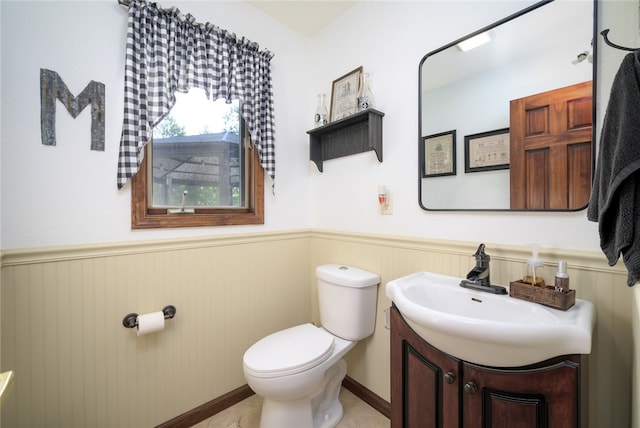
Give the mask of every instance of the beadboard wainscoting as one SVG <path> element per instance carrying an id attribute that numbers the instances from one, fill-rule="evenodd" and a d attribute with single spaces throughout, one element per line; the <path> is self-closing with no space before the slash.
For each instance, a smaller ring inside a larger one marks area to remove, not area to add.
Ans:
<path id="1" fill-rule="evenodd" d="M 310 240 L 307 231 L 142 243 L 4 252 L 2 261 L 2 365 L 14 369 L 16 377 L 13 390 L 2 408 L 2 427 L 55 427 L 66 428 L 103 427 L 135 428 L 156 426 L 245 384 L 242 366 L 242 354 L 258 339 L 274 331 L 309 321 L 311 316 L 309 257 Z M 161 332 L 138 337 L 135 330 L 122 327 L 122 318 L 130 312 L 145 313 L 161 310 L 167 304 L 175 305 L 177 312 Z"/>
<path id="2" fill-rule="evenodd" d="M 347 356 L 349 376 L 386 400 L 390 398 L 390 378 L 389 331 L 384 328 L 384 310 L 392 304 L 386 296 L 384 285 L 390 280 L 421 270 L 464 277 L 475 264 L 474 254 L 479 242 L 442 241 L 397 237 L 355 234 L 326 231 L 313 231 L 311 241 L 311 266 L 327 263 L 345 263 L 378 273 L 382 279 L 378 300 L 378 317 L 374 335 L 356 346 Z M 621 261 L 614 268 L 607 265 L 605 257 L 600 253 L 540 248 L 540 258 L 545 262 L 544 277 L 548 282 L 554 278 L 558 260 L 568 261 L 571 288 L 576 288 L 577 297 L 594 302 L 597 313 L 597 321 L 589 364 L 589 428 L 630 427 L 631 399 L 632 320 L 631 302 L 633 289 L 626 285 L 627 273 Z M 507 284 L 512 280 L 522 277 L 532 250 L 528 246 L 516 247 L 485 242 L 487 254 L 491 255 L 491 280 L 497 284 Z M 319 318 L 315 290 L 311 295 L 314 302 L 313 317 L 316 322 Z"/>
<path id="3" fill-rule="evenodd" d="M 348 355 L 349 376 L 385 400 L 389 401 L 389 332 L 384 326 L 384 311 L 390 304 L 383 287 L 389 280 L 420 270 L 463 276 L 474 264 L 473 254 L 479 243 L 314 230 L 280 232 L 73 247 L 3 251 L 1 286 L 2 370 L 15 370 L 15 383 L 2 408 L 2 427 L 148 427 L 158 425 L 244 385 L 241 356 L 250 345 L 268 333 L 297 324 L 319 320 L 314 277 L 315 265 L 343 262 L 381 275 L 375 334 L 357 345 Z M 632 322 L 632 290 L 627 286 L 624 266 L 609 267 L 600 253 L 541 248 L 540 256 L 545 262 L 545 279 L 552 280 L 559 258 L 568 262 L 571 285 L 580 297 L 596 304 L 597 323 L 589 369 L 589 427 L 625 427 L 631 424 Z M 491 259 L 492 282 L 505 284 L 522 275 L 530 248 L 485 243 Z M 122 327 L 122 318 L 129 312 L 145 313 L 159 310 L 168 303 L 177 307 L 177 314 L 160 333 L 137 337 L 135 331 Z"/>

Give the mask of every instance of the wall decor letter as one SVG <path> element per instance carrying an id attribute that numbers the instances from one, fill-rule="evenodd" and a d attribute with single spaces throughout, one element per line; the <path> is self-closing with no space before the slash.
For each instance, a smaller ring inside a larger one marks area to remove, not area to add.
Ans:
<path id="1" fill-rule="evenodd" d="M 99 82 L 91 81 L 77 97 L 72 94 L 57 72 L 45 69 L 40 69 L 41 103 L 41 136 L 43 145 L 56 145 L 55 129 L 56 99 L 60 100 L 72 117 L 76 118 L 87 105 L 91 104 L 91 150 L 105 151 L 105 85 Z"/>

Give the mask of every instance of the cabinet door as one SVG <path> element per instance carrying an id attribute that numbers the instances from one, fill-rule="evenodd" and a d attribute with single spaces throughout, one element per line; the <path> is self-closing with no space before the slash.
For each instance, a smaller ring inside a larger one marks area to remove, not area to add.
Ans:
<path id="1" fill-rule="evenodd" d="M 428 344 L 413 332 L 396 310 L 392 308 L 391 315 L 391 428 L 459 428 L 459 382 L 460 362 Z"/>
<path id="2" fill-rule="evenodd" d="M 521 368 L 513 370 L 488 368 L 463 362 L 462 397 L 463 427 L 469 428 L 560 428 L 579 427 L 580 368 L 578 355 L 548 361 L 543 365 L 525 369 Z"/>

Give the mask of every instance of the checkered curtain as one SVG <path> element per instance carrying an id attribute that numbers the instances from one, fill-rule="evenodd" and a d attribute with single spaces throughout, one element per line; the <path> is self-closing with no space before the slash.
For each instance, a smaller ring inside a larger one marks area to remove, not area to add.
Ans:
<path id="1" fill-rule="evenodd" d="M 143 148 L 152 137 L 152 127 L 160 122 L 169 112 L 175 102 L 175 91 L 186 92 L 191 88 L 202 88 L 210 100 L 224 98 L 229 102 L 236 99 L 241 101 L 241 112 L 254 144 L 259 152 L 261 164 L 270 177 L 275 178 L 275 143 L 272 87 L 269 63 L 274 54 L 266 50 L 259 51 L 259 45 L 208 23 L 200 24 L 189 14 L 183 16 L 177 8 L 161 9 L 154 3 L 148 3 L 144 0 L 130 0 L 129 9 L 125 65 L 125 82 L 124 115 L 118 166 L 118 188 L 121 189 L 138 170 L 143 157 Z"/>

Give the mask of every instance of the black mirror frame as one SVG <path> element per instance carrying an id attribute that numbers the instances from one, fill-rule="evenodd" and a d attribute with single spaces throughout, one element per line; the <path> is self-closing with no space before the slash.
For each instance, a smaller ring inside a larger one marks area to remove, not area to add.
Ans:
<path id="1" fill-rule="evenodd" d="M 575 209 L 553 209 L 539 210 L 518 209 L 462 208 L 427 208 L 422 201 L 422 186 L 424 150 L 422 131 L 422 66 L 427 58 L 456 45 L 462 41 L 494 28 L 550 3 L 555 0 L 543 0 L 471 33 L 437 49 L 428 53 L 421 59 L 418 69 L 418 202 L 420 207 L 426 211 L 475 212 L 574 212 L 584 210 L 587 206 Z M 597 79 L 597 50 L 598 12 L 598 0 L 593 0 L 592 47 L 593 56 L 592 71 L 593 92 L 592 115 L 592 157 L 591 174 L 592 182 L 595 171 L 596 147 L 596 109 Z"/>

